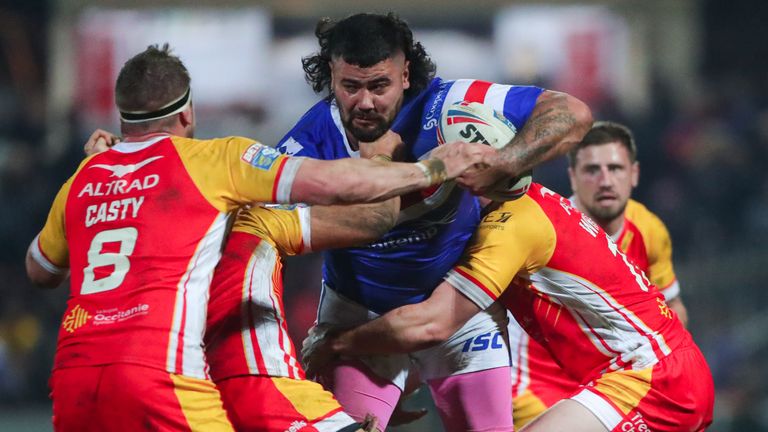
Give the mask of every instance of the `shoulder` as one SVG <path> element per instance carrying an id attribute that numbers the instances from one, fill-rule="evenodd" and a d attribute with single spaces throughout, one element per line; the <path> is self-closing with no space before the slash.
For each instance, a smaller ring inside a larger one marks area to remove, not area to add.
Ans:
<path id="1" fill-rule="evenodd" d="M 625 210 L 625 217 L 639 229 L 644 234 L 659 234 L 667 232 L 666 226 L 658 216 L 641 203 L 633 199 L 630 199 Z"/>

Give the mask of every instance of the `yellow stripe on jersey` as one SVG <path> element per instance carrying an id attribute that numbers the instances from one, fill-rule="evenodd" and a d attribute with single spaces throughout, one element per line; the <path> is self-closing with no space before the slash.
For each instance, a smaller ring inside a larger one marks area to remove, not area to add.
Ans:
<path id="1" fill-rule="evenodd" d="M 649 278 L 651 282 L 662 290 L 672 285 L 676 278 L 673 268 L 672 259 L 672 249 L 671 238 L 665 225 L 659 218 L 642 204 L 630 198 L 625 211 L 625 217 L 637 227 L 641 233 L 648 257 L 649 267 Z"/>
<path id="2" fill-rule="evenodd" d="M 551 222 L 537 203 L 531 197 L 525 196 L 517 200 L 506 202 L 483 218 L 472 241 L 460 263 L 458 269 L 468 274 L 497 297 L 505 290 L 519 272 L 521 276 L 530 275 L 546 265 L 554 252 L 556 241 L 556 234 Z"/>
<path id="3" fill-rule="evenodd" d="M 58 267 L 69 267 L 69 249 L 66 237 L 65 212 L 68 197 L 72 181 L 76 177 L 83 167 L 93 156 L 89 156 L 82 161 L 73 175 L 62 185 L 55 198 L 50 210 L 45 224 L 39 235 L 39 243 L 40 249 L 45 257 Z"/>
<path id="4" fill-rule="evenodd" d="M 301 254 L 306 246 L 303 242 L 302 230 L 299 213 L 296 208 L 290 209 L 278 207 L 269 207 L 255 206 L 249 209 L 239 211 L 232 230 L 254 235 L 273 245 L 281 255 L 294 255 Z"/>
<path id="5" fill-rule="evenodd" d="M 637 407 L 640 402 L 646 395 L 651 387 L 653 366 L 642 370 L 625 370 L 606 373 L 600 378 L 596 380 L 594 388 L 610 399 L 625 415 Z"/>
<path id="6" fill-rule="evenodd" d="M 193 181 L 205 198 L 219 211 L 228 212 L 243 204 L 259 202 L 274 202 L 274 195 L 279 172 L 286 157 L 275 150 L 249 139 L 240 137 L 230 137 L 207 140 L 200 140 L 173 136 L 171 139 L 184 165 Z"/>
<path id="7" fill-rule="evenodd" d="M 297 412 L 304 416 L 308 420 L 312 421 L 325 416 L 329 413 L 340 408 L 339 402 L 335 399 L 331 393 L 323 389 L 320 384 L 306 380 L 300 380 L 282 377 L 273 377 L 271 379 L 276 388 L 291 402 Z"/>
<path id="8" fill-rule="evenodd" d="M 527 389 L 521 394 L 513 399 L 513 418 L 515 430 L 519 430 L 524 426 L 529 423 L 548 408 L 546 404 L 529 389 Z"/>
<path id="9" fill-rule="evenodd" d="M 234 430 L 225 413 L 220 395 L 213 382 L 174 374 L 169 374 L 174 386 L 174 390 L 180 405 L 191 431 L 211 432 L 228 432 Z"/>

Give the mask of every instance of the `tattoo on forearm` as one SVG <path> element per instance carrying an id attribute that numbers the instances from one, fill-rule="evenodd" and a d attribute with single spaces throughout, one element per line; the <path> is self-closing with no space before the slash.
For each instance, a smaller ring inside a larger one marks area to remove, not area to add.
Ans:
<path id="1" fill-rule="evenodd" d="M 515 167 L 514 171 L 521 171 L 531 168 L 544 160 L 555 149 L 561 144 L 563 139 L 577 126 L 577 119 L 569 109 L 565 94 L 552 96 L 538 106 L 518 135 L 504 149 L 502 153 L 505 163 Z"/>

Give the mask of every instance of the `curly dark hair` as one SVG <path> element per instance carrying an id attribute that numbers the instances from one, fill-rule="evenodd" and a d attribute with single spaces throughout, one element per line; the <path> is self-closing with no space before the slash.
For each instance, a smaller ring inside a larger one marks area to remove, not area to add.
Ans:
<path id="1" fill-rule="evenodd" d="M 410 88 L 405 91 L 406 98 L 423 90 L 435 75 L 436 67 L 421 44 L 413 40 L 412 32 L 407 23 L 392 13 L 385 15 L 361 13 L 336 21 L 326 18 L 321 19 L 316 26 L 315 34 L 320 46 L 320 51 L 310 56 L 301 58 L 306 80 L 317 94 L 325 90 L 329 91 L 328 98 L 332 97 L 330 60 L 341 57 L 345 62 L 362 67 L 370 67 L 402 51 L 409 64 L 409 72 Z"/>

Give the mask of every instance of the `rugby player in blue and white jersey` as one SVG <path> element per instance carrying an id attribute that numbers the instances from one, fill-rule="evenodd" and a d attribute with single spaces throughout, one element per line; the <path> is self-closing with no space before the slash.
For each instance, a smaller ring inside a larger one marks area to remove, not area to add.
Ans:
<path id="1" fill-rule="evenodd" d="M 316 30 L 321 52 L 302 60 L 306 76 L 317 93 L 329 91 L 328 96 L 310 109 L 278 144 L 278 149 L 287 154 L 324 159 L 359 157 L 359 144 L 374 141 L 390 129 L 400 135 L 406 149 L 395 158 L 406 162 L 424 158 L 439 144 L 436 131 L 443 108 L 463 100 L 481 102 L 504 114 L 517 127 L 517 135 L 491 163 L 491 169 L 463 175 L 457 183 L 473 192 L 482 194 L 502 179 L 512 177 L 565 152 L 578 142 L 592 124 L 591 111 L 575 97 L 534 87 L 504 85 L 474 80 L 445 81 L 434 77 L 435 67 L 420 43 L 414 41 L 408 25 L 393 15 L 357 14 L 337 22 L 321 19 Z M 401 198 L 401 213 L 397 225 L 381 239 L 364 247 L 325 252 L 318 326 L 308 342 L 321 337 L 324 330 L 354 327 L 399 306 L 424 301 L 456 262 L 481 219 L 480 206 L 475 196 L 452 183 Z M 360 420 L 369 412 L 377 417 L 383 431 L 400 396 L 410 369 L 414 367 L 430 388 L 446 430 L 512 430 L 508 342 L 505 331 L 506 317 L 503 307 L 495 305 L 474 317 L 443 345 L 408 355 L 342 359 L 323 375 L 347 413 Z"/>

